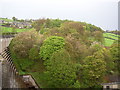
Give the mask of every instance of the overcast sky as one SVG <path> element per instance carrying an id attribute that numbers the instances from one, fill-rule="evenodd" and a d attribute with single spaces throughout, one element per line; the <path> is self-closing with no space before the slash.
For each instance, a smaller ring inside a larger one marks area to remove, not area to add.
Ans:
<path id="1" fill-rule="evenodd" d="M 19 19 L 29 19 L 46 18 L 52 18 L 67 19 L 72 20 L 85 22 L 90 23 L 102 28 L 102 29 L 107 30 L 114 30 L 118 29 L 118 1 L 120 0 L 0 0 L 0 17 L 11 18 L 14 16 L 18 18 Z"/>

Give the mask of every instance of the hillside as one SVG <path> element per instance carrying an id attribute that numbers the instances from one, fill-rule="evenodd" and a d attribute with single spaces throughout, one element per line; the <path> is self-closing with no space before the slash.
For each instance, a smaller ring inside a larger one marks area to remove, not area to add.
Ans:
<path id="1" fill-rule="evenodd" d="M 2 20 L 8 22 L 13 22 L 13 20 L 12 19 L 4 18 L 0 18 L 0 20 Z"/>
<path id="2" fill-rule="evenodd" d="M 109 33 L 103 33 L 104 31 L 100 28 L 94 25 L 89 24 L 84 22 L 79 22 L 67 20 L 51 19 L 38 19 L 33 22 L 32 25 L 34 29 L 35 30 L 31 30 L 19 33 L 12 41 L 9 46 L 12 59 L 20 75 L 27 74 L 31 74 L 41 88 L 97 88 L 102 88 L 101 83 L 112 82 L 108 79 L 106 79 L 107 76 L 112 75 L 118 75 L 120 71 L 116 68 L 119 67 L 119 63 L 116 63 L 119 61 L 118 48 L 118 41 L 114 42 L 116 40 L 118 40 L 117 35 Z M 109 48 L 105 48 L 108 47 L 109 45 Z"/>
<path id="3" fill-rule="evenodd" d="M 105 41 L 104 45 L 107 46 L 111 46 L 116 39 L 117 41 L 120 37 L 120 35 L 118 35 L 111 33 L 103 33 L 104 39 L 105 37 Z"/>

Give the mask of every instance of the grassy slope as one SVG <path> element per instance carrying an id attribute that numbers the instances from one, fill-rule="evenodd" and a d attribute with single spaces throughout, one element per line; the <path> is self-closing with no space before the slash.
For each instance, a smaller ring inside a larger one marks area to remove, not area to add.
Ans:
<path id="1" fill-rule="evenodd" d="M 29 58 L 23 58 L 25 59 L 20 58 L 13 53 L 12 53 L 11 57 L 13 58 L 13 62 L 16 67 L 16 68 L 19 72 L 19 75 L 29 74 L 32 75 L 35 80 L 39 86 L 39 87 L 44 88 L 46 87 L 45 77 L 44 79 L 45 76 L 43 72 L 45 71 L 45 68 L 42 64 L 42 60 L 37 60 L 33 61 L 28 59 Z"/>
<path id="2" fill-rule="evenodd" d="M 14 29 L 11 27 L 2 27 L 1 25 L 0 30 L 0 32 L 3 33 L 4 33 L 17 32 L 23 32 L 28 30 L 32 30 L 34 28 L 28 29 L 20 29 L 18 28 Z"/>
<path id="3" fill-rule="evenodd" d="M 12 22 L 13 20 L 12 19 L 0 18 L 0 20 L 3 20 L 8 22 Z"/>
<path id="4" fill-rule="evenodd" d="M 120 35 L 118 35 L 110 33 L 104 33 L 103 35 L 104 37 L 108 37 L 109 38 L 105 38 L 105 42 L 104 45 L 107 46 L 111 46 L 112 45 L 115 40 L 117 40 L 118 40 L 119 37 L 120 39 Z M 114 40 L 112 40 L 112 39 L 116 39 Z M 110 39 L 110 38 L 111 38 L 111 39 Z"/>

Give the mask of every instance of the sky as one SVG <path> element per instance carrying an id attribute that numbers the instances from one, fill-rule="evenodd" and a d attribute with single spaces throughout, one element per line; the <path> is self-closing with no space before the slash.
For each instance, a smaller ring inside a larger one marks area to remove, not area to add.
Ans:
<path id="1" fill-rule="evenodd" d="M 33 19 L 46 18 L 50 18 L 57 19 L 57 18 L 61 19 L 65 19 L 79 21 L 86 22 L 97 26 L 103 29 L 104 30 L 117 30 L 118 28 L 118 1 L 120 1 L 120 0 L 0 0 L 0 17 L 8 18 L 12 18 L 14 16 L 19 19 Z"/>

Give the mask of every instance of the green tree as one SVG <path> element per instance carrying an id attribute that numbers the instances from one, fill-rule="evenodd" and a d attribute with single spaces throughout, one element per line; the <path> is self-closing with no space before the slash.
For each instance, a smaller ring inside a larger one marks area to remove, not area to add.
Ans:
<path id="1" fill-rule="evenodd" d="M 43 44 L 40 49 L 40 56 L 43 60 L 47 60 L 50 59 L 50 58 L 54 52 L 58 51 L 64 47 L 65 43 L 65 42 L 64 38 L 56 36 L 51 36 L 49 37 L 45 40 L 44 40 Z"/>
<path id="2" fill-rule="evenodd" d="M 11 52 L 15 53 L 18 57 L 25 58 L 29 56 L 29 51 L 32 47 L 33 48 L 34 45 L 38 45 L 39 43 L 39 41 L 40 37 L 38 33 L 34 31 L 30 31 L 26 32 L 23 32 L 17 35 L 16 36 L 13 40 L 12 38 L 12 42 L 10 44 L 10 48 Z"/>
<path id="3" fill-rule="evenodd" d="M 40 19 L 33 22 L 32 25 L 36 30 L 38 33 L 41 29 L 45 28 L 46 19 L 42 18 L 44 19 Z"/>
<path id="4" fill-rule="evenodd" d="M 37 60 L 40 59 L 39 52 L 39 46 L 32 46 L 34 47 L 30 49 L 29 54 L 29 59 L 33 60 Z"/>
<path id="5" fill-rule="evenodd" d="M 106 64 L 104 60 L 98 59 L 97 59 L 93 56 L 89 56 L 85 58 L 84 63 L 82 67 L 82 71 L 80 77 L 81 75 L 80 79 L 82 80 L 80 80 L 82 84 L 80 85 L 84 88 L 90 88 L 93 87 L 91 88 L 98 87 L 99 87 L 102 82 L 103 84 L 103 78 L 105 74 L 106 70 Z"/>
<path id="6" fill-rule="evenodd" d="M 46 73 L 48 76 L 49 77 L 47 81 L 48 81 L 48 85 L 50 85 L 47 87 L 54 88 L 66 88 L 73 87 L 71 88 L 78 87 L 79 87 L 79 83 L 77 82 L 76 81 L 76 69 L 75 64 L 71 63 L 70 57 L 68 52 L 63 49 L 58 52 L 54 53 L 49 61 L 49 66 L 48 64 Z"/>
<path id="7" fill-rule="evenodd" d="M 103 44 L 104 39 L 102 31 L 95 31 L 94 30 L 93 35 L 96 41 L 102 42 Z"/>
<path id="8" fill-rule="evenodd" d="M 120 40 L 116 40 L 112 45 L 110 48 L 110 53 L 111 51 L 112 58 L 116 66 L 116 68 L 119 72 L 120 74 L 120 52 L 119 54 L 120 48 Z"/>
<path id="9" fill-rule="evenodd" d="M 12 17 L 13 21 L 17 21 L 17 18 L 16 17 Z"/>

